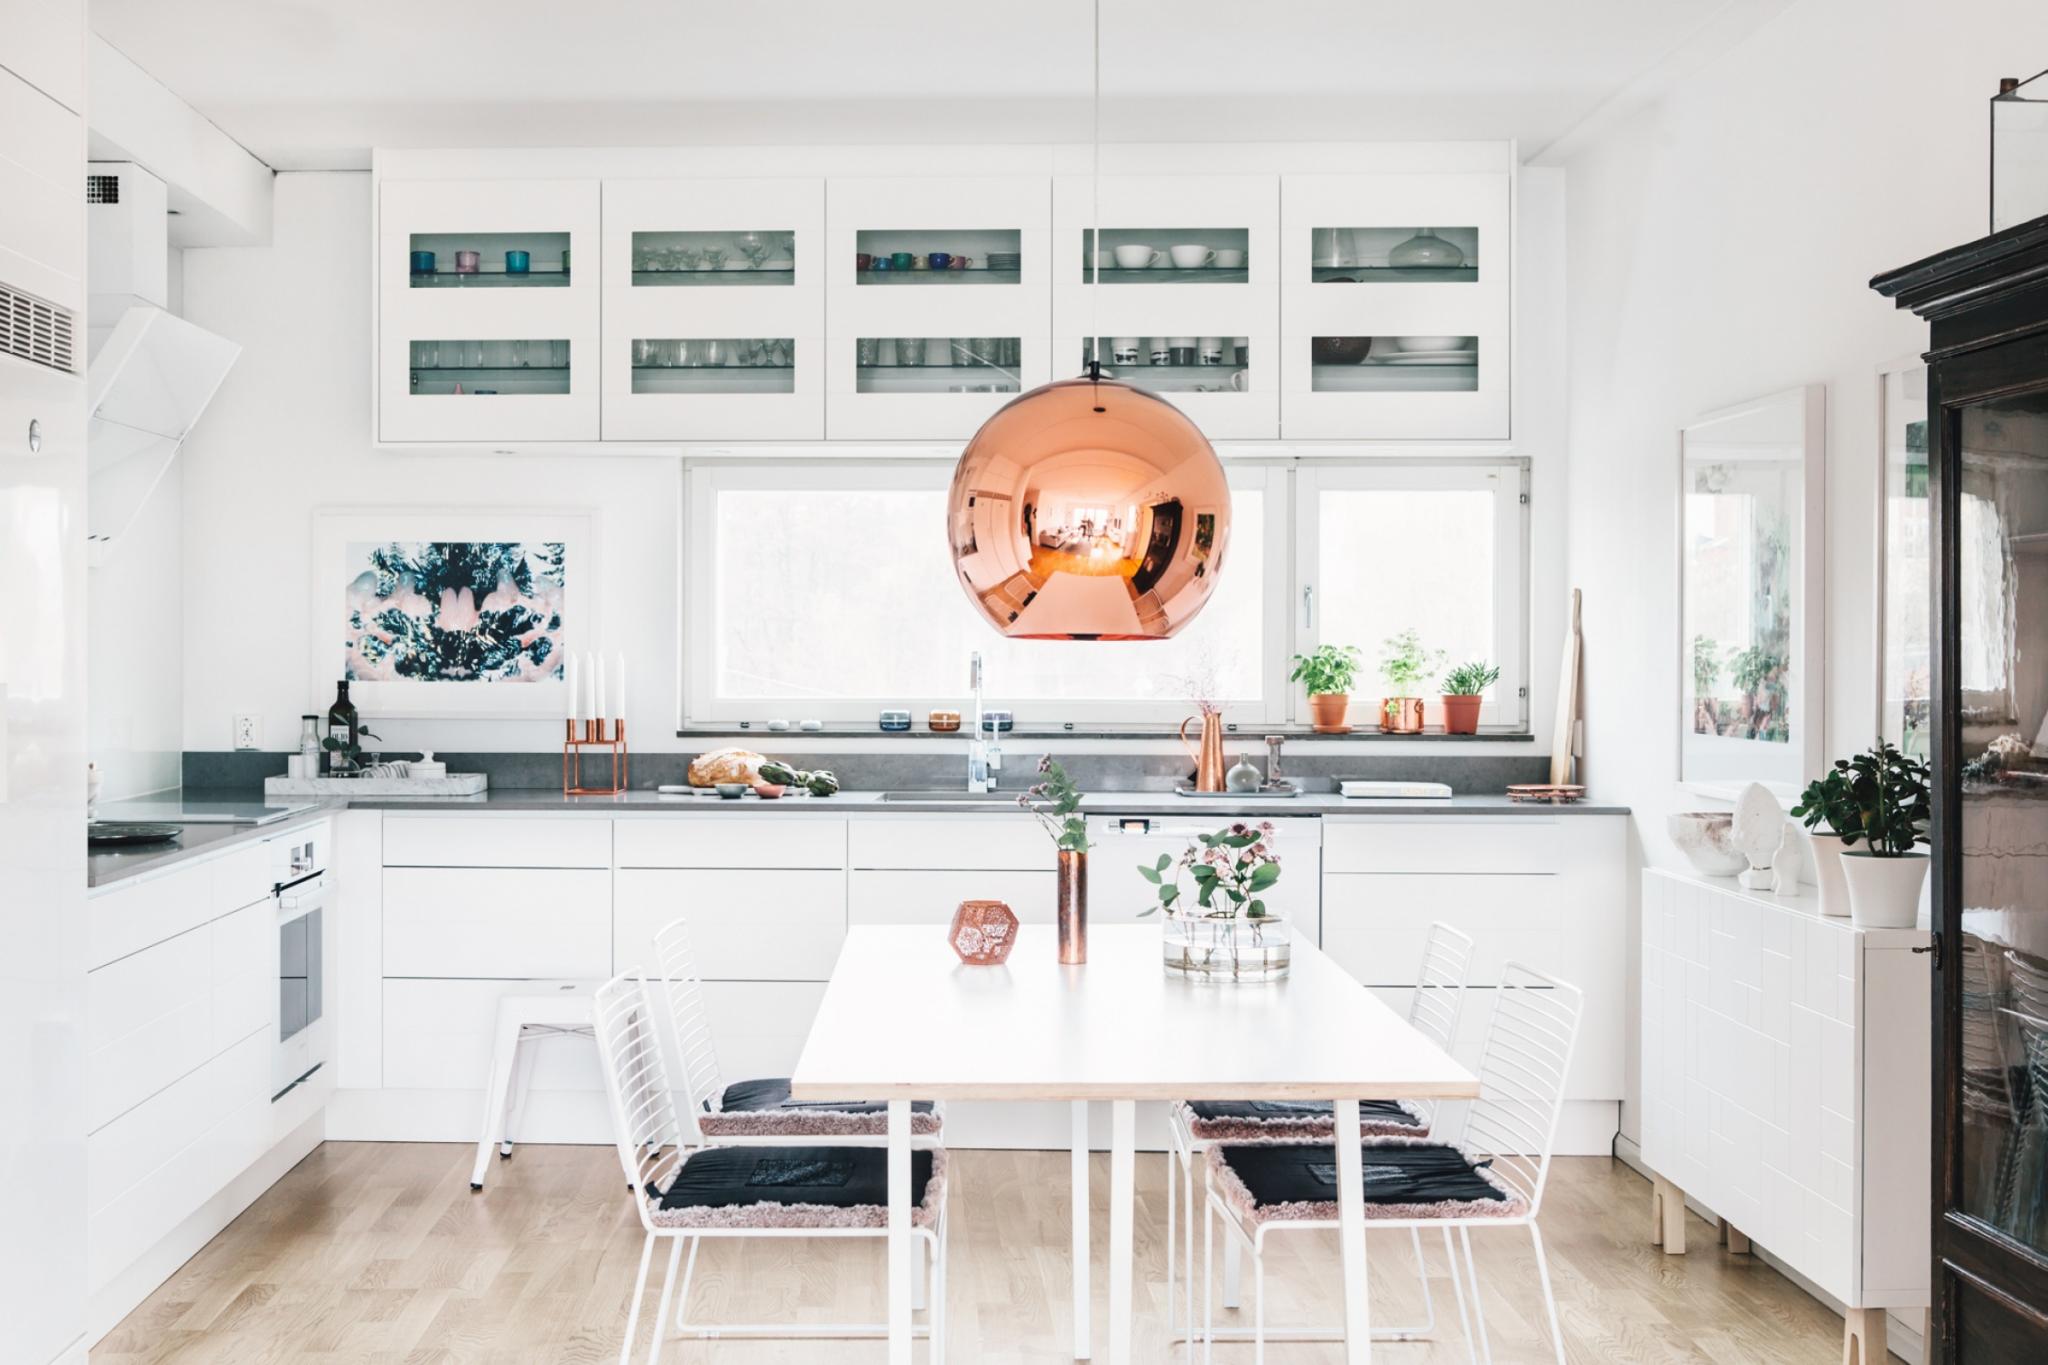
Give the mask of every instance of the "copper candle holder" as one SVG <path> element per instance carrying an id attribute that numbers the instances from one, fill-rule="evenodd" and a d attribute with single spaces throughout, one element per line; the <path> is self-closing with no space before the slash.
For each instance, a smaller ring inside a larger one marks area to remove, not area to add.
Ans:
<path id="1" fill-rule="evenodd" d="M 629 782 L 629 758 L 623 718 L 612 720 L 566 720 L 563 753 L 563 792 L 564 796 L 615 795 L 627 791 Z M 608 750 L 610 754 L 610 785 L 586 785 L 581 774 L 581 754 L 586 749 Z"/>

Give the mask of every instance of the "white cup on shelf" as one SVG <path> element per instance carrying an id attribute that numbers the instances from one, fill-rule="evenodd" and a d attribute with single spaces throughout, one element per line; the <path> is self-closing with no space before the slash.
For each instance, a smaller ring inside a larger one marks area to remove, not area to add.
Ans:
<path id="1" fill-rule="evenodd" d="M 1151 267 L 1163 256 L 1156 248 L 1141 244 L 1126 244 L 1114 247 L 1114 258 L 1118 268 L 1127 269 L 1142 269 Z"/>
<path id="2" fill-rule="evenodd" d="M 1214 263 L 1217 257 L 1217 251 L 1198 244 L 1185 244 L 1169 247 L 1169 254 L 1173 266 L 1182 269 L 1196 269 L 1205 267 Z"/>

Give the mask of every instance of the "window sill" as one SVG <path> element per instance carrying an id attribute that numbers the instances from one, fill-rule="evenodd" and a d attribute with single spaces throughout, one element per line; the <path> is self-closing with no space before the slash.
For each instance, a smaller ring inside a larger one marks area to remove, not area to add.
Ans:
<path id="1" fill-rule="evenodd" d="M 1361 728 L 1342 734 L 1319 733 L 1306 726 L 1224 722 L 1225 736 L 1245 737 L 1278 735 L 1287 739 L 1351 743 L 1421 742 L 1457 744 L 1479 742 L 1534 743 L 1534 735 L 1527 730 L 1481 728 L 1477 734 L 1448 734 L 1434 726 L 1420 733 L 1396 734 Z M 679 727 L 677 738 L 741 740 L 772 736 L 783 739 L 811 736 L 840 739 L 855 738 L 889 741 L 920 740 L 966 740 L 970 731 L 936 732 L 923 727 L 900 731 L 882 731 L 873 723 L 829 723 L 819 730 L 770 730 L 764 726 L 704 725 Z M 1177 727 L 1075 726 L 1021 728 L 1000 732 L 1006 741 L 1048 739 L 1137 740 L 1178 739 Z"/>

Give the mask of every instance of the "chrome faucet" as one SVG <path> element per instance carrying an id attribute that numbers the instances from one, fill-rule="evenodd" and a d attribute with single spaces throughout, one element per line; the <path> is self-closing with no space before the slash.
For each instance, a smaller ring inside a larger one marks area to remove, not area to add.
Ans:
<path id="1" fill-rule="evenodd" d="M 970 654 L 970 686 L 973 696 L 972 716 L 968 752 L 967 790 L 971 793 L 986 793 L 994 790 L 1001 764 L 1001 749 L 992 737 L 984 738 L 983 663 L 979 650 Z"/>

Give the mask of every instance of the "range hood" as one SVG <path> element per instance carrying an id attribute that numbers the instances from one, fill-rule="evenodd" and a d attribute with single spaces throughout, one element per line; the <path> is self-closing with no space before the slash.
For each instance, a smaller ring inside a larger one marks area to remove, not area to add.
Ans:
<path id="1" fill-rule="evenodd" d="M 89 319 L 94 348 L 88 366 L 88 558 L 99 564 L 135 520 L 240 354 L 241 347 L 168 312 L 164 305 L 168 245 L 164 182 L 130 164 L 93 163 L 88 180 L 88 224 L 92 271 Z"/>

